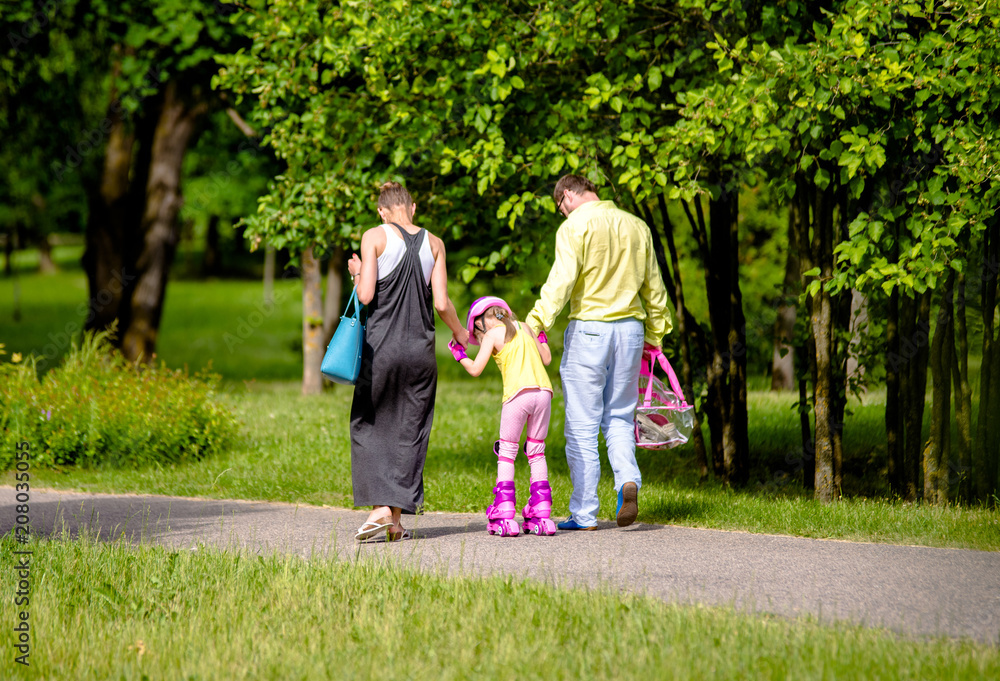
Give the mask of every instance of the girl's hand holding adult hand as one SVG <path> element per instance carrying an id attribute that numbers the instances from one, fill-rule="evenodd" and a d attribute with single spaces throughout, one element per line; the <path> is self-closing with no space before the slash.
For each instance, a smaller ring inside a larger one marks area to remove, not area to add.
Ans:
<path id="1" fill-rule="evenodd" d="M 468 358 L 464 347 L 454 340 L 453 340 L 448 343 L 448 348 L 451 352 L 453 356 L 456 361 L 460 361 L 463 359 Z"/>

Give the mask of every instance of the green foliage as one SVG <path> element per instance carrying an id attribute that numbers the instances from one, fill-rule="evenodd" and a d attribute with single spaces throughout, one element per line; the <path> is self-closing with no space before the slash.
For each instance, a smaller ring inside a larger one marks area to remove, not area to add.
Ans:
<path id="1" fill-rule="evenodd" d="M 945 2 L 931 11 L 917 2 L 898 5 L 862 0 L 847 0 L 818 15 L 796 10 L 783 17 L 769 12 L 768 39 L 750 44 L 718 38 L 711 46 L 721 67 L 731 65 L 733 76 L 686 100 L 685 117 L 725 125 L 749 164 L 767 167 L 769 180 L 783 195 L 799 197 L 809 186 L 839 203 L 846 232 L 835 243 L 839 269 L 824 284 L 835 292 L 846 288 L 918 291 L 936 287 L 949 267 L 962 272 L 974 264 L 970 245 L 1000 204 L 1000 127 L 996 106 L 1000 92 L 1000 10 L 995 3 Z M 819 290 L 820 279 L 812 280 L 811 291 Z"/>
<path id="2" fill-rule="evenodd" d="M 126 467 L 154 466 L 199 459 L 223 451 L 233 442 L 237 425 L 230 412 L 217 402 L 214 387 L 218 378 L 204 375 L 189 376 L 183 372 L 129 364 L 111 350 L 108 332 L 88 334 L 66 354 L 62 365 L 38 380 L 34 358 L 0 365 L 0 425 L 2 429 L 0 470 L 11 468 L 16 442 L 30 442 L 33 463 L 43 466 Z"/>
<path id="3" fill-rule="evenodd" d="M 59 229 L 79 229 L 86 213 L 88 184 L 98 184 L 114 113 L 137 125 L 150 113 L 150 100 L 169 80 L 179 78 L 205 82 L 204 97 L 216 54 L 235 49 L 245 39 L 233 30 L 218 3 L 210 0 L 130 0 L 119 2 L 70 0 L 42 3 L 27 0 L 6 0 L 0 21 L 3 45 L 0 49 L 0 128 L 0 226 L 21 226 L 35 236 Z"/>

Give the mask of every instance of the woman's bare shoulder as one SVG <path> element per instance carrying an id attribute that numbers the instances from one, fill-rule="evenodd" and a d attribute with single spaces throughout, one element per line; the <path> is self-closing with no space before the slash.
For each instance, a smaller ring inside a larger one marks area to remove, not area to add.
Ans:
<path id="1" fill-rule="evenodd" d="M 446 251 L 443 240 L 425 228 L 425 230 L 430 248 L 436 260 L 440 254 Z"/>
<path id="2" fill-rule="evenodd" d="M 362 234 L 362 238 L 380 238 L 385 239 L 386 232 L 384 223 L 367 228 Z"/>

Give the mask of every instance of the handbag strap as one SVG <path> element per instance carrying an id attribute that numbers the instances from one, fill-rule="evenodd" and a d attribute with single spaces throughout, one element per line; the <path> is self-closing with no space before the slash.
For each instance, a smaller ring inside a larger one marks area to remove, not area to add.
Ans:
<path id="1" fill-rule="evenodd" d="M 352 291 L 351 296 L 342 316 L 343 317 L 348 317 L 348 312 L 353 304 L 354 310 L 353 315 L 349 315 L 355 320 L 359 319 L 360 313 L 360 304 L 357 295 L 356 285 Z"/>
<path id="2" fill-rule="evenodd" d="M 666 373 L 670 387 L 681 402 L 683 406 L 688 406 L 679 381 L 676 374 L 662 350 L 658 349 L 654 353 L 652 350 L 649 354 L 648 369 L 648 374 L 652 377 L 654 360 L 658 362 L 662 370 Z M 651 404 L 652 392 L 652 381 L 648 381 L 645 398 L 647 406 Z"/>

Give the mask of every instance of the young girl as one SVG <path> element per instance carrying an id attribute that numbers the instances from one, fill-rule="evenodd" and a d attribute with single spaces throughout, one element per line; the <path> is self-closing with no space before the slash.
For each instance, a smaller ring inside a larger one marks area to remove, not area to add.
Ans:
<path id="1" fill-rule="evenodd" d="M 480 376 L 491 355 L 501 372 L 504 386 L 500 425 L 500 439 L 494 443 L 494 451 L 498 458 L 498 468 L 494 502 L 487 508 L 488 533 L 503 536 L 517 536 L 521 529 L 515 520 L 516 510 L 514 466 L 522 430 L 527 426 L 526 454 L 530 468 L 530 499 L 522 511 L 524 533 L 551 535 L 557 530 L 550 518 L 551 496 L 544 450 L 551 409 L 552 388 L 544 367 L 550 363 L 551 355 L 544 332 L 536 338 L 528 326 L 518 322 L 506 302 L 496 297 L 488 296 L 476 300 L 470 308 L 467 320 L 470 344 L 481 346 L 475 360 L 468 358 L 464 348 L 453 340 L 449 345 L 454 357 L 473 376 Z"/>

